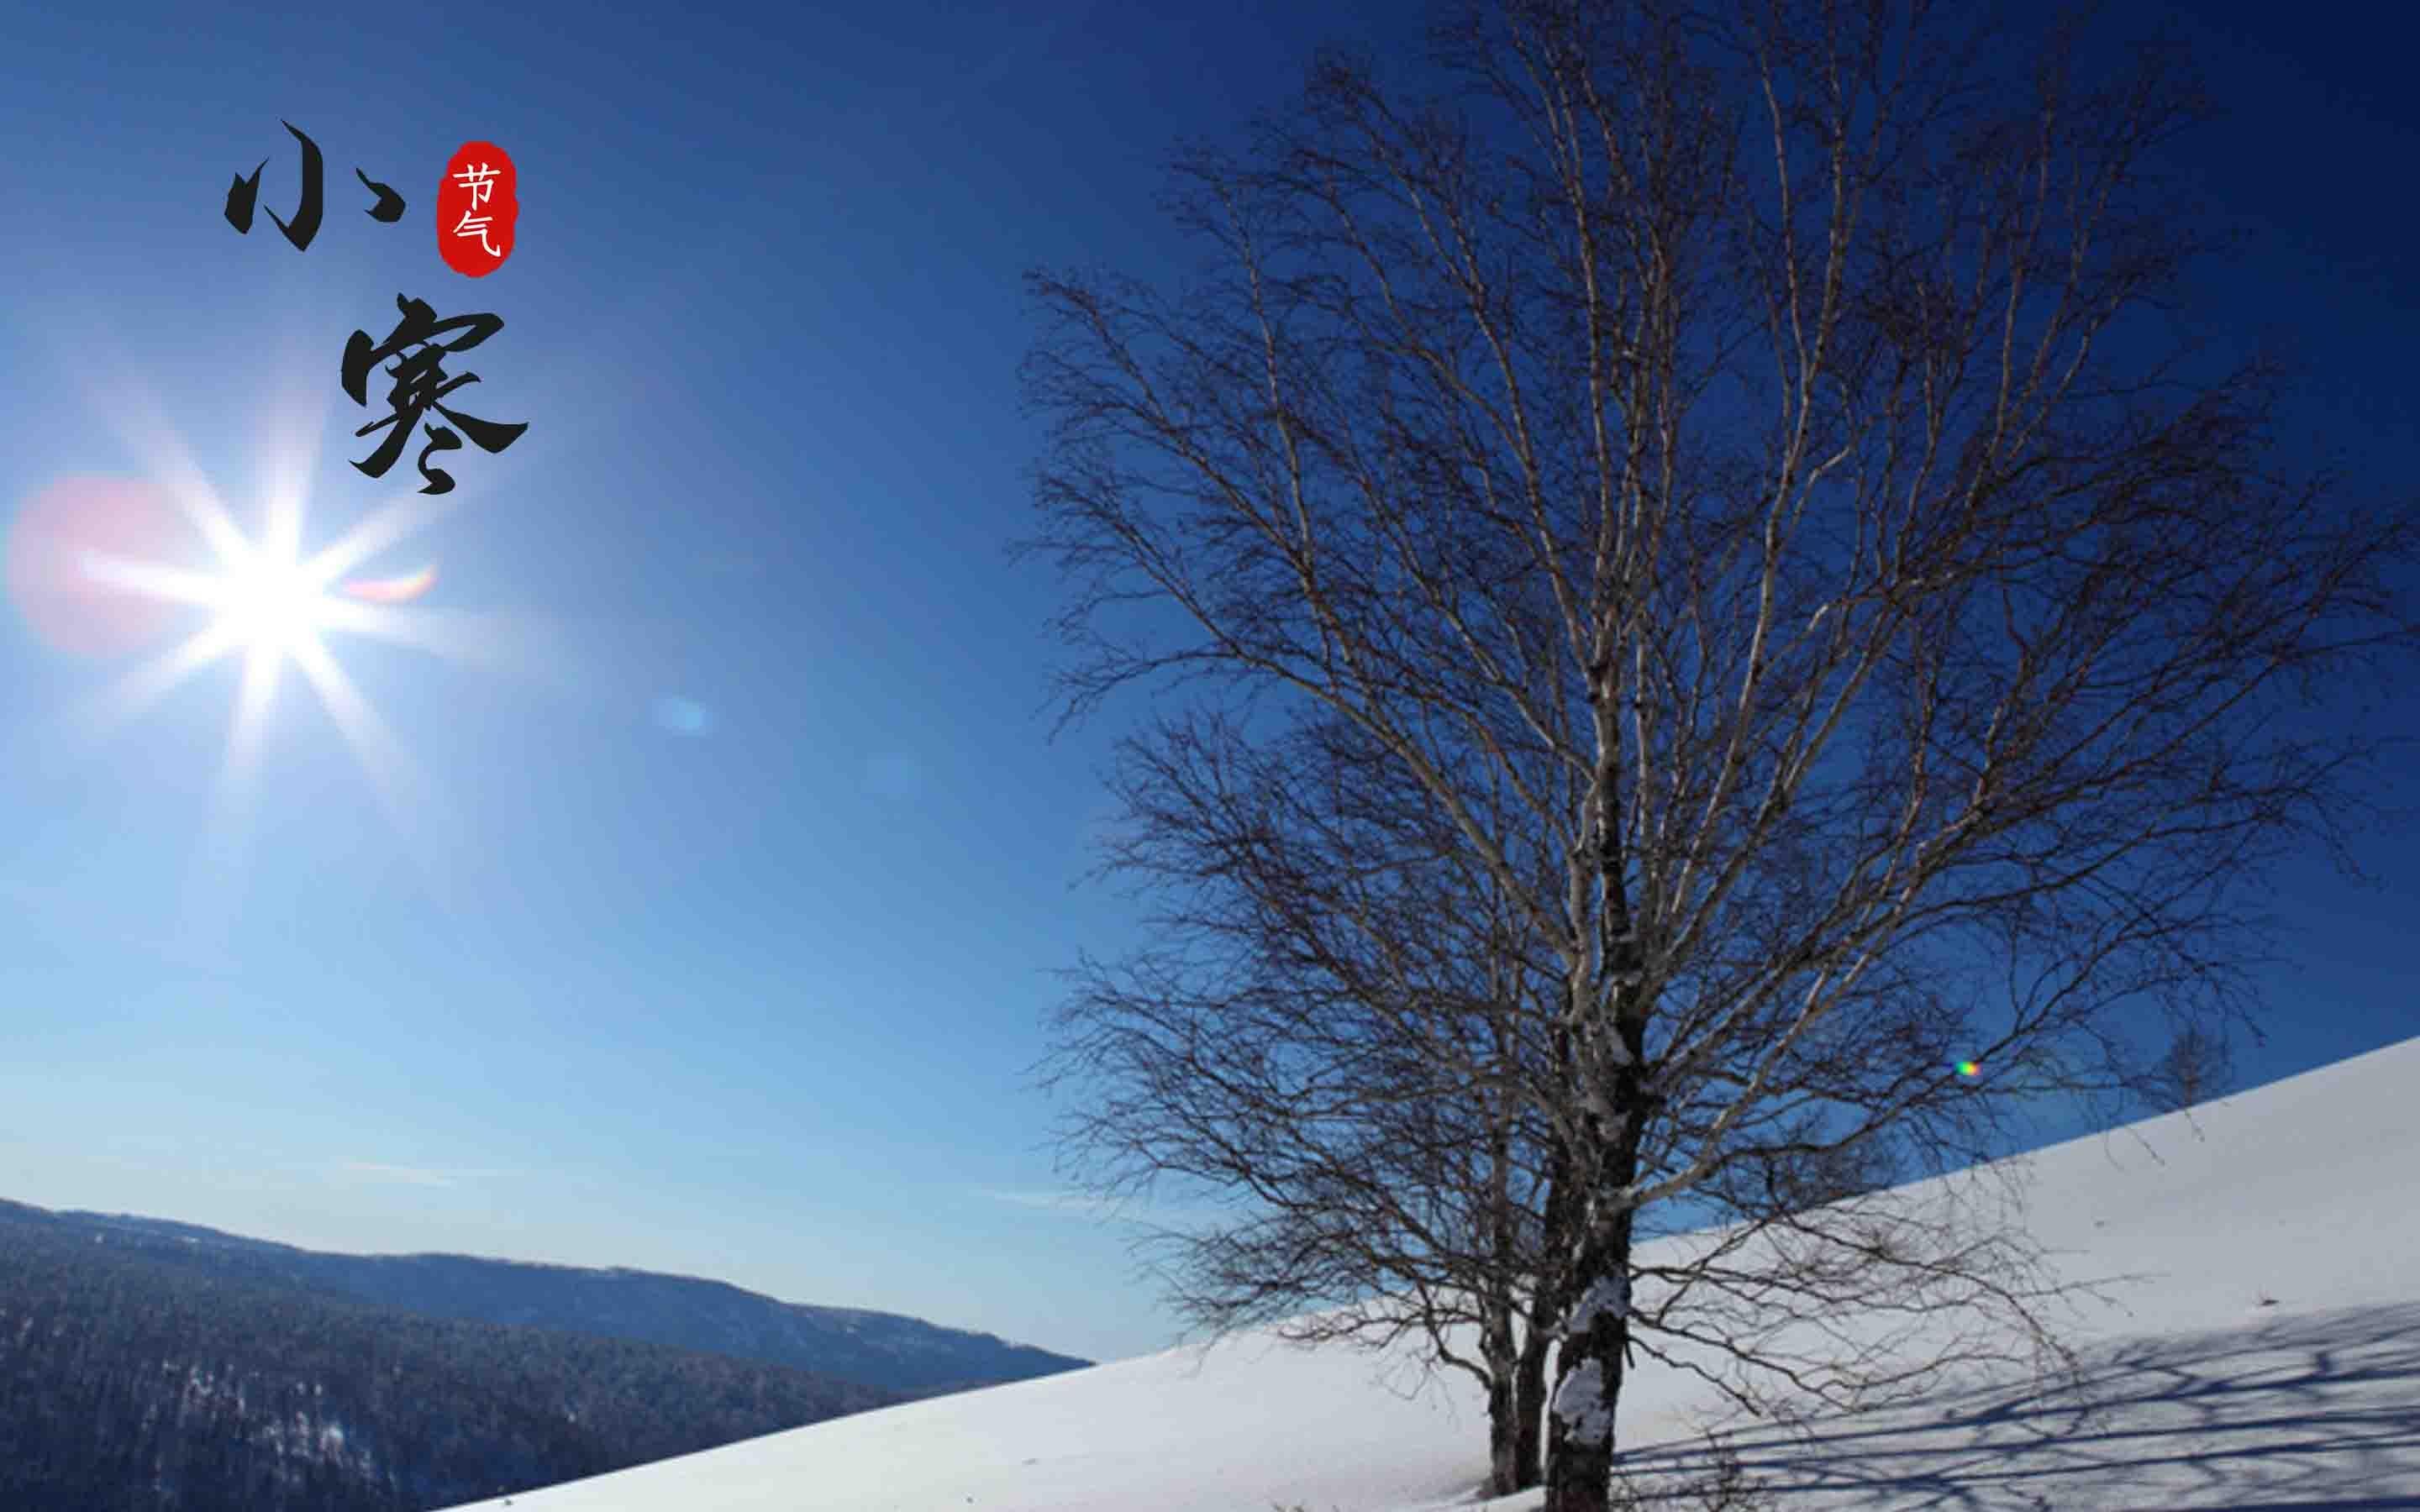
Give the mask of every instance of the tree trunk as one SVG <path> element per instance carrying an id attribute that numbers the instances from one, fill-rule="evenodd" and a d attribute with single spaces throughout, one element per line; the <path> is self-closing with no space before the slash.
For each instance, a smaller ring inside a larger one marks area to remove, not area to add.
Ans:
<path id="1" fill-rule="evenodd" d="M 1547 1357 L 1559 1335 L 1571 1294 L 1563 1277 L 1551 1272 L 1540 1276 L 1532 1297 L 1529 1330 L 1515 1370 L 1515 1401 L 1520 1427 L 1517 1452 L 1523 1476 L 1521 1489 L 1537 1486 L 1543 1478 L 1543 1456 L 1553 1451 L 1545 1418 Z M 1570 1225 L 1576 1181 L 1571 1151 L 1565 1142 L 1557 1138 L 1548 1152 L 1548 1180 L 1544 1206 L 1540 1253 L 1549 1258 L 1569 1254 L 1574 1239 Z M 1567 1070 L 1571 1063 L 1567 1034 L 1558 1029 L 1552 1039 L 1558 1064 Z"/>
<path id="2" fill-rule="evenodd" d="M 1513 1453 L 1519 1479 L 1512 1489 L 1524 1490 L 1539 1485 L 1542 1478 L 1543 1422 L 1546 1393 L 1545 1367 L 1553 1337 L 1550 1329 L 1533 1326 L 1521 1352 L 1514 1374 L 1513 1386 L 1516 1434 Z"/>
<path id="3" fill-rule="evenodd" d="M 1574 1319 L 1586 1324 L 1566 1342 L 1558 1363 L 1558 1386 L 1553 1406 L 1556 1434 L 1546 1471 L 1547 1492 L 1542 1512 L 1608 1512 L 1615 1447 L 1615 1418 L 1630 1341 L 1629 1281 L 1632 1215 L 1626 1211 L 1591 1237 L 1580 1265 L 1581 1298 Z"/>
<path id="4" fill-rule="evenodd" d="M 1590 1222 L 1567 1283 L 1569 1300 L 1559 1360 L 1543 1512 L 1609 1512 L 1617 1410 L 1630 1338 L 1630 1268 L 1635 1212 L 1627 1205 Z M 1643 1062 L 1644 1017 L 1636 1002 L 1624 1004 L 1616 1027 L 1628 1052 L 1612 1075 L 1612 1108 L 1618 1121 L 1594 1173 L 1592 1196 L 1616 1193 L 1635 1180 L 1648 1114 Z"/>
<path id="5" fill-rule="evenodd" d="M 1510 1291 L 1497 1291 L 1487 1298 L 1482 1310 L 1480 1351 L 1486 1372 L 1491 1476 L 1490 1496 L 1503 1496 L 1522 1489 L 1517 1454 L 1519 1423 L 1513 1380 L 1519 1357 L 1515 1343 L 1513 1304 Z"/>
<path id="6" fill-rule="evenodd" d="M 1492 1376 L 1488 1393 L 1489 1440 L 1491 1473 L 1488 1494 L 1492 1497 L 1512 1494 L 1534 1483 L 1535 1468 L 1534 1453 L 1524 1467 L 1522 1434 L 1524 1424 L 1518 1412 L 1514 1381 L 1499 1370 Z M 1525 1467 L 1530 1478 L 1524 1479 Z"/>

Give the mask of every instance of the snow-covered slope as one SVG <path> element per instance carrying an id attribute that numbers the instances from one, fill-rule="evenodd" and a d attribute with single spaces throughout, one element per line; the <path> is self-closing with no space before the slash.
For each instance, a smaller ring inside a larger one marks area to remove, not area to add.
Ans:
<path id="1" fill-rule="evenodd" d="M 1786 1512 L 1838 1508 L 2420 1507 L 2420 1039 L 2232 1098 L 2024 1157 L 2034 1181 L 2030 1226 L 2071 1279 L 2131 1277 L 2077 1319 L 2088 1364 L 2082 1393 L 2010 1381 L 1933 1397 L 1921 1406 L 1824 1419 L 1810 1441 L 1755 1427 L 1734 1438 L 1746 1468 Z M 1483 1409 L 1474 1390 L 1450 1373 L 1420 1388 L 1416 1366 L 1348 1350 L 1304 1351 L 1255 1335 L 859 1415 L 511 1499 L 517 1512 L 925 1512 L 970 1506 L 991 1512 L 1388 1512 L 1468 1503 L 1484 1472 Z M 1703 1387 L 1646 1366 L 1624 1395 L 1621 1440 L 1631 1461 L 1686 1469 L 1709 1397 Z M 1500 1512 L 1527 1512 L 1533 1493 L 1492 1504 Z"/>

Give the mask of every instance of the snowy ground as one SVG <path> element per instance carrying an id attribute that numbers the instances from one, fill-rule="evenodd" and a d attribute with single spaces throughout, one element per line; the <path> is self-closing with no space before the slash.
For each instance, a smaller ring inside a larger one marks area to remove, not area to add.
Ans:
<path id="1" fill-rule="evenodd" d="M 2420 1505 L 2420 1038 L 2199 1109 L 2034 1153 L 2031 1228 L 2071 1279 L 2126 1277 L 2076 1319 L 2087 1365 L 2081 1383 L 1973 1382 L 1910 1407 L 1823 1418 L 1807 1437 L 1750 1425 L 1730 1441 L 1779 1512 L 1841 1509 L 2104 1509 L 2273 1507 L 2332 1512 Z M 991 1512 L 1412 1512 L 1472 1503 L 1484 1473 L 1483 1410 L 1466 1381 L 1353 1351 L 1309 1351 L 1250 1336 L 868 1413 L 510 1499 L 516 1512 L 929 1512 L 969 1506 Z M 1633 1466 L 1683 1473 L 1704 1462 L 1699 1431 L 1715 1406 L 1703 1387 L 1646 1367 L 1622 1399 L 1621 1441 Z M 1495 1512 L 1532 1512 L 1535 1492 L 1485 1504 Z"/>

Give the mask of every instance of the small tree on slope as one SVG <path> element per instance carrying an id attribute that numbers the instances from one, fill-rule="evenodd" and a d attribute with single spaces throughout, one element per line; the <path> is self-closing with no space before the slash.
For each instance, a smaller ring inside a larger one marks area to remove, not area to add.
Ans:
<path id="1" fill-rule="evenodd" d="M 1562 1250 L 1554 1143 L 1536 1112 L 1551 1062 L 1552 979 L 1504 894 L 1428 807 L 1400 802 L 1388 762 L 1343 721 L 1303 721 L 1264 748 L 1226 719 L 1171 719 L 1125 742 L 1113 783 L 1124 809 L 1107 864 L 1156 895 L 1152 949 L 1113 965 L 1086 962 L 1058 1022 L 1049 1078 L 1076 1084 L 1064 1145 L 1071 1173 L 1100 1194 L 1125 1197 L 1167 1179 L 1250 1198 L 1229 1221 L 1163 1227 L 1148 1242 L 1183 1315 L 1213 1332 L 1267 1324 L 1302 1342 L 1346 1340 L 1380 1348 L 1415 1335 L 1432 1363 L 1469 1374 L 1488 1396 L 1494 1488 L 1506 1493 L 1536 1484 L 1555 1304 L 1549 1274 Z"/>
<path id="2" fill-rule="evenodd" d="M 2222 1032 L 2197 1023 L 2189 1023 L 2174 1034 L 2168 1044 L 2144 1074 L 2143 1093 L 2158 1112 L 2169 1112 L 2191 1109 L 2231 1089 L 2234 1074 L 2232 1056 Z"/>
<path id="3" fill-rule="evenodd" d="M 1188 158 L 1178 208 L 1208 265 L 1173 298 L 1109 273 L 1035 274 L 1049 326 L 1026 376 L 1053 435 L 1038 474 L 1042 547 L 1071 575 L 1069 715 L 1139 681 L 1186 681 L 1264 752 L 1323 722 L 1350 730 L 1381 791 L 1477 881 L 1462 908 L 1513 923 L 1488 949 L 1534 978 L 1500 1003 L 1529 1018 L 1490 1086 L 1516 1088 L 1552 1242 L 1525 1286 L 1561 1336 L 1545 1471 L 1550 1512 L 1606 1507 L 1617 1407 L 1633 1345 L 1690 1369 L 1728 1356 L 1732 1386 L 1850 1393 L 1939 1364 L 1896 1336 L 1779 1328 L 1799 1311 L 1999 1307 L 2040 1328 L 2013 1227 L 1872 1191 L 1792 1217 L 1789 1195 L 1958 1165 L 1992 1149 L 1994 1120 L 2030 1095 L 2124 1079 L 2112 1011 L 2157 996 L 2189 1016 L 2234 1010 L 2259 935 L 2232 900 L 2289 842 L 2335 838 L 2370 749 L 2310 710 L 2364 666 L 2408 666 L 2413 628 L 2387 586 L 2414 558 L 2411 510 L 2368 511 L 2282 469 L 2270 424 L 2281 373 L 2202 358 L 2167 322 L 2202 242 L 2150 170 L 2194 104 L 2161 54 L 2094 72 L 2071 33 L 1986 39 L 1930 7 L 1510 0 L 1440 31 L 1453 95 L 1413 100 L 1338 59 L 1240 155 Z M 1707 1236 L 1668 1275 L 1641 1273 L 1637 1243 L 1729 1206 L 1751 1220 Z M 1195 1026 L 1217 1024 L 1216 974 L 1267 966 L 1249 953 L 1171 969 Z M 1330 991 L 1334 1012 L 1410 1026 L 1409 997 L 1394 980 Z M 1429 1043 L 1428 1089 L 1466 1056 L 1439 1016 L 1433 1031 L 1382 1035 L 1390 1057 Z M 1305 1086 L 1339 1087 L 1356 1062 L 1333 1040 L 1304 1052 Z M 1171 1060 L 1152 1095 L 1184 1099 L 1200 1059 Z M 1282 1209 L 1283 1188 L 1226 1172 L 1244 1192 Z M 1873 1280 L 1893 1270 L 1932 1281 L 1898 1296 Z"/>

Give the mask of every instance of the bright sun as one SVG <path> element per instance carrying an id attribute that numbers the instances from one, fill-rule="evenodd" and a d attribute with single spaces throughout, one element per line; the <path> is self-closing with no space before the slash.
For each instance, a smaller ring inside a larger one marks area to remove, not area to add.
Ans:
<path id="1" fill-rule="evenodd" d="M 300 652 L 311 643 L 335 606 L 325 595 L 318 577 L 291 560 L 282 560 L 266 548 L 256 547 L 240 562 L 229 563 L 213 596 L 223 627 L 236 643 L 255 653 L 283 657 Z"/>
<path id="2" fill-rule="evenodd" d="M 232 671 L 233 702 L 206 816 L 207 832 L 186 890 L 183 938 L 223 948 L 250 856 L 269 732 L 283 688 L 311 696 L 359 764 L 370 792 L 425 879 L 436 884 L 470 842 L 459 818 L 344 665 L 348 640 L 365 640 L 499 669 L 547 671 L 537 627 L 516 615 L 442 609 L 422 603 L 438 579 L 436 561 L 367 578 L 357 574 L 460 505 L 470 491 L 396 493 L 306 550 L 304 520 L 328 404 L 306 396 L 323 386 L 290 376 L 270 393 L 256 492 L 241 524 L 141 381 L 94 378 L 115 429 L 142 470 L 124 476 L 61 479 L 36 500 L 36 533 L 18 521 L 0 532 L 0 590 L 62 649 L 125 656 L 132 662 L 61 717 L 62 756 L 86 749 L 212 668 Z"/>
<path id="3" fill-rule="evenodd" d="M 379 799 L 407 836 L 436 825 L 441 805 L 392 733 L 339 664 L 333 642 L 345 636 L 364 636 L 450 655 L 468 655 L 472 645 L 442 617 L 407 607 L 435 581 L 433 563 L 406 577 L 348 581 L 351 568 L 417 531 L 439 512 L 418 495 L 372 512 L 334 543 L 308 554 L 302 550 L 302 500 L 299 486 L 277 489 L 265 501 L 263 527 L 256 535 L 239 529 L 212 490 L 189 469 L 177 469 L 182 486 L 165 490 L 200 535 L 210 560 L 207 567 L 174 565 L 92 548 L 79 553 L 81 577 L 101 589 L 201 609 L 208 621 L 177 643 L 123 674 L 69 719 L 70 729 L 97 737 L 210 665 L 231 658 L 240 664 L 234 710 L 213 810 L 213 825 L 236 837 L 246 824 L 265 732 L 286 669 L 300 674 L 362 762 Z"/>

